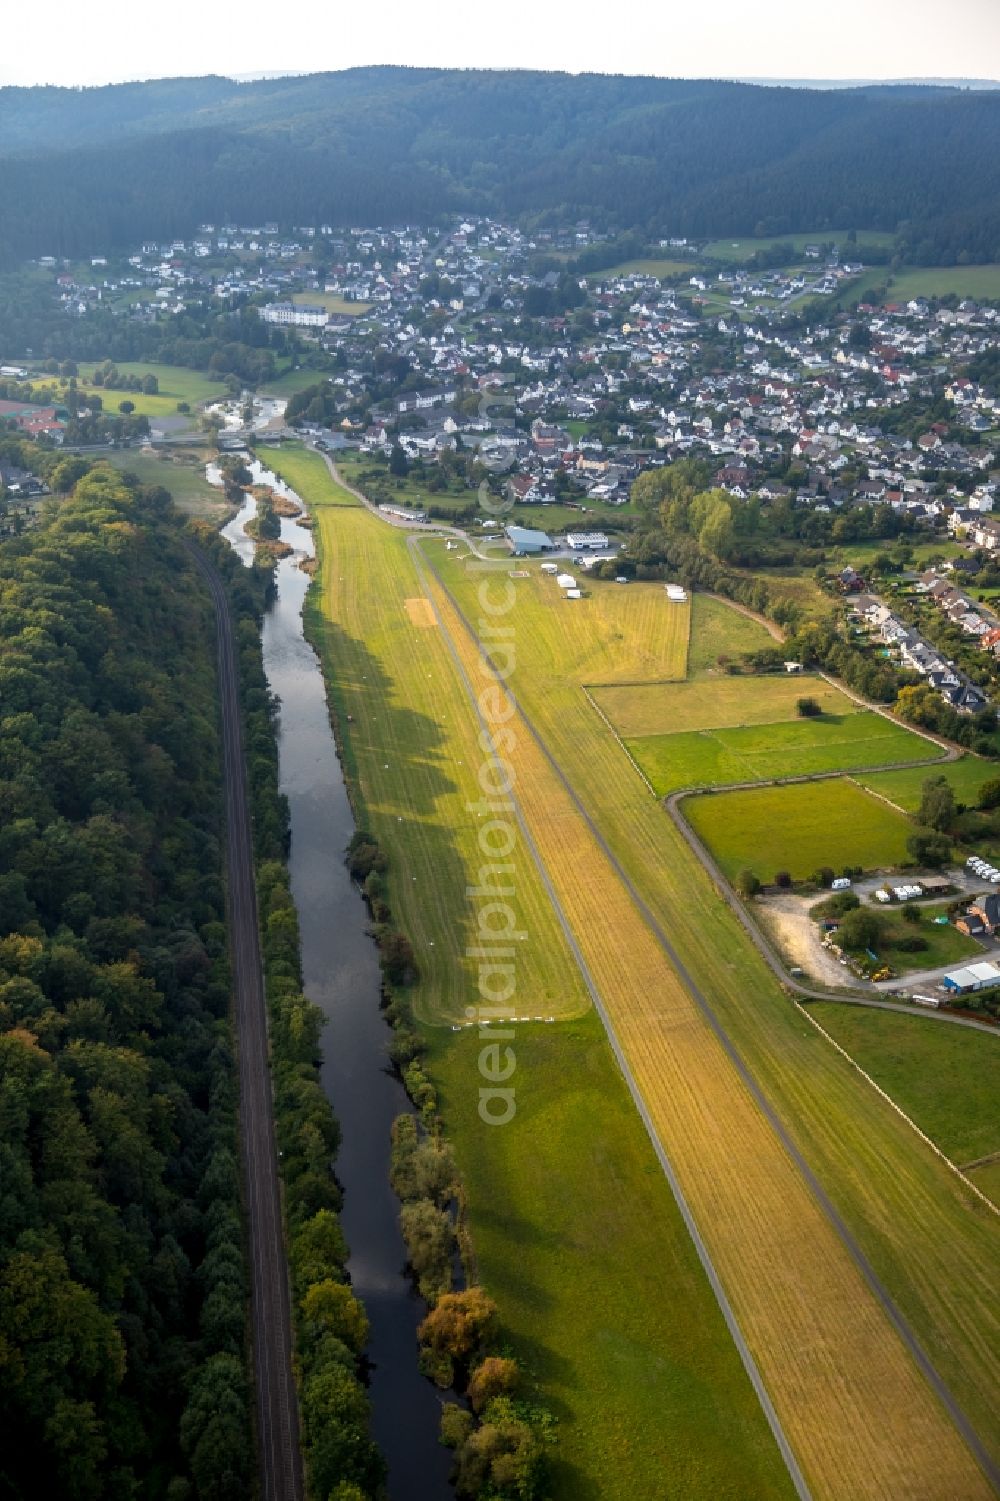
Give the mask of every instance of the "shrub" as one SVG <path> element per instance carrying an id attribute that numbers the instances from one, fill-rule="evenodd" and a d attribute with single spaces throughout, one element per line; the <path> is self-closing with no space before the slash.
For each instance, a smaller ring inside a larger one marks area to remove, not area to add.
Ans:
<path id="1" fill-rule="evenodd" d="M 786 869 L 776 872 L 775 883 L 779 888 L 786 889 L 791 887 L 793 883 L 791 874 Z"/>
<path id="2" fill-rule="evenodd" d="M 736 878 L 735 885 L 738 892 L 743 896 L 748 898 L 757 894 L 761 888 L 761 882 L 754 872 L 748 869 L 744 869 L 739 872 Z"/>
<path id="3" fill-rule="evenodd" d="M 977 802 L 980 809 L 989 810 L 1000 807 L 1000 776 L 984 782 L 979 790 Z"/>
<path id="4" fill-rule="evenodd" d="M 426 1299 L 431 1302 L 450 1289 L 452 1276 L 451 1261 L 454 1244 L 454 1234 L 450 1217 L 429 1199 L 418 1199 L 403 1206 L 400 1217 L 403 1236 L 407 1246 L 410 1264 L 417 1275 L 420 1293 Z"/>
<path id="5" fill-rule="evenodd" d="M 455 1359 L 467 1359 L 495 1329 L 497 1314 L 496 1305 L 480 1287 L 474 1286 L 460 1292 L 445 1294 L 428 1314 L 419 1327 L 418 1335 L 422 1345 L 428 1349 L 445 1353 Z"/>
<path id="6" fill-rule="evenodd" d="M 905 933 L 897 939 L 894 946 L 901 952 L 920 952 L 926 950 L 929 946 L 927 941 L 920 933 Z"/>
<path id="7" fill-rule="evenodd" d="M 803 697 L 798 699 L 796 704 L 797 712 L 800 717 L 817 717 L 822 715 L 822 709 L 819 703 L 815 698 L 809 697 Z"/>
<path id="8" fill-rule="evenodd" d="M 475 1421 L 471 1413 L 456 1403 L 445 1403 L 442 1409 L 440 1428 L 441 1443 L 447 1447 L 457 1449 L 467 1440 L 475 1425 Z"/>
<path id="9" fill-rule="evenodd" d="M 510 1357 L 488 1356 L 472 1372 L 467 1391 L 473 1408 L 478 1413 L 492 1398 L 514 1394 L 520 1379 L 520 1371 L 516 1361 Z"/>
<path id="10" fill-rule="evenodd" d="M 879 916 L 872 910 L 858 906 L 844 915 L 838 931 L 838 939 L 844 947 L 852 949 L 873 949 L 882 936 L 882 926 Z"/>

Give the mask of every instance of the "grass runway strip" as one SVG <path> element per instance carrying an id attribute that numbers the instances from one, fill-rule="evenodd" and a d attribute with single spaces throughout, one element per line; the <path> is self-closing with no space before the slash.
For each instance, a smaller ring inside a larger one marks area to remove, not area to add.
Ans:
<path id="1" fill-rule="evenodd" d="M 599 942 L 592 965 L 658 1122 L 776 1403 L 817 1494 L 870 1496 L 990 1493 L 986 1480 L 926 1387 L 844 1248 L 783 1153 L 739 1106 L 740 1088 L 699 1030 L 670 966 L 649 953 L 649 934 L 592 845 L 559 862 L 561 880 L 582 869 L 598 910 L 586 912 L 587 890 L 579 891 L 579 940 Z M 523 655 L 513 683 L 550 747 L 660 922 L 668 925 L 686 962 L 711 981 L 713 1000 L 800 1150 L 804 1150 L 873 1263 L 944 1369 L 948 1383 L 975 1410 L 978 1429 L 996 1439 L 996 1415 L 982 1390 L 997 1391 L 996 1316 L 974 1268 L 996 1254 L 995 1228 L 977 1220 L 972 1198 L 835 1051 L 795 1017 L 732 915 L 710 897 L 706 876 L 669 823 L 573 685 L 548 674 L 542 665 L 558 653 L 550 637 L 568 618 L 534 611 L 529 589 L 519 603 Z M 469 596 L 462 570 L 429 544 L 436 566 L 460 598 Z M 552 826 L 558 803 L 550 770 L 539 816 Z M 542 765 L 520 774 L 521 791 L 546 783 Z M 879 1398 L 887 1388 L 907 1395 L 889 1414 Z M 566 849 L 565 811 L 560 820 L 560 846 Z M 956 1283 L 952 1255 L 966 1266 Z M 551 847 L 532 819 L 543 853 Z"/>
<path id="2" fill-rule="evenodd" d="M 667 1488 L 694 1501 L 786 1500 L 794 1493 L 651 1149 L 548 903 L 534 907 L 530 869 L 523 868 L 515 882 L 529 932 L 522 985 L 526 1002 L 536 967 L 553 988 L 555 1014 L 577 1016 L 567 1026 L 518 1032 L 520 1083 L 518 1117 L 504 1130 L 485 1126 L 477 1113 L 479 1041 L 469 1031 L 432 1033 L 435 1069 L 468 1191 L 471 1223 L 480 1267 L 523 1360 L 559 1416 L 558 1501 L 632 1501 Z M 360 509 L 316 505 L 320 591 L 310 596 L 309 634 L 321 651 L 355 807 L 391 854 L 390 895 L 393 910 L 414 941 L 423 971 L 416 998 L 421 1014 L 436 1021 L 465 1018 L 464 1006 L 473 994 L 461 944 L 466 885 L 478 862 L 474 825 L 465 810 L 479 760 L 473 719 L 441 631 L 413 632 L 402 605 L 421 589 L 404 537 Z"/>

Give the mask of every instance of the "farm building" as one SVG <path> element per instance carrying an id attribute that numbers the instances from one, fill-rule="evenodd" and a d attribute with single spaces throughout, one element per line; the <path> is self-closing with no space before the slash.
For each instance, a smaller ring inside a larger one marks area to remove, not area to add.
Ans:
<path id="1" fill-rule="evenodd" d="M 509 524 L 505 529 L 506 534 L 515 555 L 535 554 L 551 549 L 553 545 L 552 541 L 547 534 L 542 531 Z"/>
<path id="2" fill-rule="evenodd" d="M 966 994 L 1000 985 L 1000 966 L 993 962 L 984 960 L 963 967 L 945 975 L 943 982 L 944 988 L 956 994 Z"/>

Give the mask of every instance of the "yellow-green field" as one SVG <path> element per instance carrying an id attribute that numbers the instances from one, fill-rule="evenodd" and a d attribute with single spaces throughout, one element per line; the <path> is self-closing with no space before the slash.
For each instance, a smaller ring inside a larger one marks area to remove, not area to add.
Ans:
<path id="1" fill-rule="evenodd" d="M 717 674 L 724 669 L 727 662 L 736 661 L 744 654 L 775 647 L 780 633 L 776 627 L 768 628 L 759 617 L 739 611 L 722 598 L 698 592 L 693 597 L 688 669 L 691 676 L 706 672 Z"/>
<path id="2" fill-rule="evenodd" d="M 1000 1031 L 994 1036 L 957 1026 L 936 1024 L 926 1018 L 833 1003 L 811 1002 L 808 1010 L 847 1052 L 885 1089 L 933 1141 L 958 1167 L 1000 1151 Z"/>
<path id="3" fill-rule="evenodd" d="M 944 776 L 952 787 L 956 800 L 969 806 L 975 806 L 980 789 L 984 783 L 1000 778 L 1000 764 L 967 754 L 955 761 L 924 768 L 916 767 L 862 775 L 858 778 L 865 786 L 885 797 L 908 812 L 917 813 L 921 803 L 923 783 L 929 776 Z"/>
<path id="4" fill-rule="evenodd" d="M 857 711 L 845 714 L 802 718 L 701 731 L 644 736 L 625 740 L 627 747 L 659 796 L 681 789 L 716 786 L 820 774 L 927 759 L 936 748 L 901 726 L 874 712 Z M 924 778 L 934 772 L 934 765 L 922 768 Z M 814 800 L 823 801 L 823 794 L 817 788 Z M 779 840 L 784 836 L 776 829 L 774 837 Z"/>
<path id="5" fill-rule="evenodd" d="M 988 1497 L 990 1488 L 912 1361 L 790 1154 L 698 1007 L 676 961 L 637 906 L 627 875 L 706 994 L 764 1097 L 835 1203 L 947 1382 L 995 1447 L 1000 1354 L 996 1308 L 980 1269 L 997 1254 L 995 1230 L 952 1174 L 788 1002 L 745 934 L 586 698 L 582 684 L 682 676 L 684 638 L 663 595 L 594 584 L 589 598 L 568 606 L 541 574 L 508 581 L 509 565 L 492 582 L 514 590 L 512 687 L 552 759 L 515 713 L 509 754 L 520 807 L 552 886 L 548 896 L 529 861 L 517 870 L 526 908 L 524 972 L 532 985 L 555 981 L 574 997 L 562 1014 L 587 1005 L 551 899 L 572 932 L 690 1205 L 815 1498 Z M 318 506 L 323 591 L 310 610 L 311 633 L 323 653 L 356 797 L 392 856 L 391 901 L 426 970 L 416 999 L 423 1016 L 447 1016 L 468 995 L 466 870 L 476 851 L 466 791 L 481 759 L 469 694 L 490 681 L 466 624 L 431 573 L 421 573 L 404 538 L 356 507 Z M 537 1162 L 475 1129 L 470 1103 L 476 1090 L 461 1032 L 438 1066 L 460 1159 L 470 1182 L 472 1232 L 489 1249 L 483 1271 L 523 1344 L 536 1341 L 545 1385 L 563 1410 L 564 1496 L 761 1495 L 760 1460 L 741 1476 L 749 1454 L 766 1455 L 757 1420 L 738 1421 L 728 1492 L 706 1473 L 698 1445 L 674 1459 L 684 1469 L 652 1482 L 626 1456 L 644 1445 L 621 1441 L 640 1411 L 634 1378 L 601 1330 L 603 1280 L 634 1275 L 632 1235 L 619 1242 L 610 1222 L 602 1254 L 592 1230 L 618 1169 L 592 1155 L 597 1138 L 561 1129 L 562 1150 L 546 1159 L 545 1175 L 571 1192 L 590 1229 L 567 1240 L 567 1218 L 537 1195 Z M 535 1085 L 555 1112 L 580 1085 L 578 1042 L 592 1023 L 587 1016 L 545 1035 L 567 1040 L 539 1069 Z M 480 618 L 482 576 L 430 540 L 423 549 L 472 622 Z M 589 1285 L 576 1335 L 566 1326 L 560 1278 Z M 609 1352 L 600 1389 L 580 1377 L 583 1343 Z M 406 602 L 431 597 L 440 623 L 416 625 Z M 578 1177 L 583 1148 L 602 1166 L 600 1182 Z M 720 1415 L 707 1400 L 701 1442 L 710 1443 Z M 667 1338 L 666 1368 L 691 1359 Z M 712 1364 L 723 1357 L 713 1334 L 699 1356 Z M 679 1329 L 669 1273 L 660 1282 Z M 716 1380 L 707 1368 L 697 1378 L 707 1399 Z"/>
<path id="6" fill-rule="evenodd" d="M 613 686 L 602 684 L 590 688 L 594 698 L 623 736 L 663 735 L 685 731 L 765 724 L 797 717 L 796 702 L 805 696 L 816 700 L 824 714 L 842 716 L 854 710 L 854 703 L 838 689 L 818 677 L 799 675 L 748 677 L 740 676 L 720 676 L 710 681 L 700 678 L 685 682 Z"/>
<path id="7" fill-rule="evenodd" d="M 871 796 L 851 780 L 835 778 L 818 782 L 710 794 L 685 800 L 683 813 L 730 878 L 745 869 L 754 870 L 762 880 L 771 880 L 777 870 L 787 870 L 795 880 L 807 880 L 821 867 L 829 866 L 838 872 L 846 866 L 861 866 L 866 870 L 895 867 L 907 859 L 906 838 L 914 831 L 911 821 Z"/>

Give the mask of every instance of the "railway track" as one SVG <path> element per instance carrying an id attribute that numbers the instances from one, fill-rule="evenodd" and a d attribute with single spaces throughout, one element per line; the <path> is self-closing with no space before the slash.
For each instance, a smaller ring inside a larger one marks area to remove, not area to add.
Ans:
<path id="1" fill-rule="evenodd" d="M 292 1367 L 291 1307 L 279 1182 L 268 1049 L 267 1018 L 259 935 L 250 809 L 242 736 L 235 638 L 228 601 L 218 574 L 195 544 L 186 543 L 189 554 L 210 592 L 215 612 L 226 819 L 227 911 L 233 979 L 235 1026 L 239 1082 L 239 1125 L 246 1215 L 255 1396 L 255 1416 L 261 1501 L 303 1501 L 304 1493 L 297 1400 Z"/>

